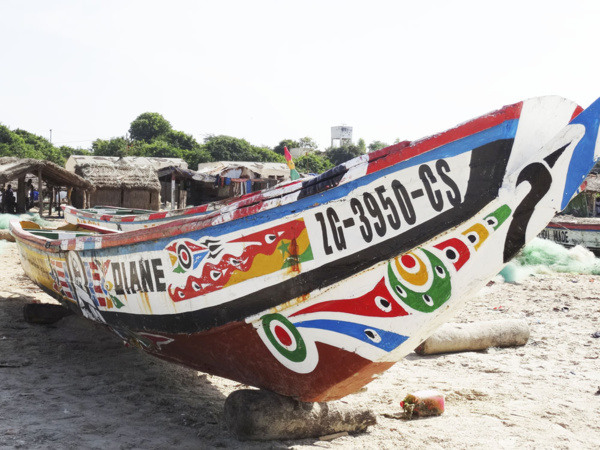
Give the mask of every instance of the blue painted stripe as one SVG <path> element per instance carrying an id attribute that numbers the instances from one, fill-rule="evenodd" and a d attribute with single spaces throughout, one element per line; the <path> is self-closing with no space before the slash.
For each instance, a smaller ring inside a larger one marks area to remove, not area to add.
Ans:
<path id="1" fill-rule="evenodd" d="M 321 320 L 313 320 L 295 323 L 294 325 L 299 328 L 301 327 L 327 330 L 346 335 L 357 339 L 361 341 L 379 348 L 388 352 L 393 350 L 409 338 L 405 336 L 377 328 L 357 323 L 323 319 Z M 370 339 L 365 333 L 366 330 L 373 330 L 381 337 L 381 341 L 377 343 Z"/>

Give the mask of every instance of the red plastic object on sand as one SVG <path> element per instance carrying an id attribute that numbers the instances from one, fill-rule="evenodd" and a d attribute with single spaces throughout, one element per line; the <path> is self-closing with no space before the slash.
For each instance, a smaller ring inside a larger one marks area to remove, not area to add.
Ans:
<path id="1" fill-rule="evenodd" d="M 400 405 L 404 410 L 405 414 L 409 420 L 414 416 L 420 417 L 441 415 L 445 409 L 445 400 L 444 395 L 437 391 L 433 390 L 426 390 L 408 394 L 400 403 Z"/>

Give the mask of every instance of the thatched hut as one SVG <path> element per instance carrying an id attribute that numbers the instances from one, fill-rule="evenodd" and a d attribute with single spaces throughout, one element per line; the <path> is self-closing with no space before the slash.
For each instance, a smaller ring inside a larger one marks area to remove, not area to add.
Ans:
<path id="1" fill-rule="evenodd" d="M 196 179 L 202 178 L 202 189 L 198 192 L 201 197 L 200 202 L 205 203 L 226 198 L 239 196 L 247 193 L 261 190 L 290 179 L 290 169 L 285 163 L 259 162 L 241 162 L 219 161 L 199 164 Z"/>
<path id="2" fill-rule="evenodd" d="M 160 210 L 160 185 L 157 174 L 157 170 L 151 165 L 141 165 L 133 164 L 127 161 L 113 161 L 101 159 L 90 159 L 74 167 L 75 173 L 89 181 L 95 189 L 91 194 L 90 205 L 100 205 L 152 210 Z M 79 208 L 83 207 L 83 198 L 78 191 L 74 191 L 72 197 L 73 205 Z"/>
<path id="3" fill-rule="evenodd" d="M 43 213 L 44 191 L 49 201 L 49 209 L 51 213 L 56 191 L 62 190 L 70 193 L 74 188 L 82 193 L 82 197 L 86 197 L 93 188 L 90 182 L 54 163 L 30 158 L 0 157 L 0 186 L 12 184 L 17 195 L 17 213 L 26 211 L 27 194 L 26 179 L 29 174 L 33 189 L 39 193 L 37 203 L 40 215 Z M 71 196 L 67 194 L 67 202 Z"/>

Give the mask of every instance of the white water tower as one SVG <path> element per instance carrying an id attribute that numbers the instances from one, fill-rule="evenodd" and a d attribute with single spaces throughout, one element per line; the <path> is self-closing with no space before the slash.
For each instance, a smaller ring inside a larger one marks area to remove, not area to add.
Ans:
<path id="1" fill-rule="evenodd" d="M 338 146 L 340 147 L 344 145 L 352 143 L 352 127 L 344 125 L 342 126 L 337 126 L 331 127 L 331 146 L 334 147 L 334 141 L 338 141 Z"/>

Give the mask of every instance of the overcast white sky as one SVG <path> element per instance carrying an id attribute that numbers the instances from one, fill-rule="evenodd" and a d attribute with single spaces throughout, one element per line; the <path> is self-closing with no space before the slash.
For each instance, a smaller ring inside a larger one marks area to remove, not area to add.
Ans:
<path id="1" fill-rule="evenodd" d="M 433 0 L 253 1 L 57 0 L 0 0 L 0 123 L 13 129 L 20 128 L 48 138 L 52 128 L 52 142 L 88 149 L 92 140 L 124 136 L 133 120 L 142 112 L 159 112 L 177 129 L 202 140 L 206 134 L 224 134 L 248 140 L 252 144 L 273 147 L 285 138 L 312 137 L 323 150 L 330 145 L 330 127 L 338 125 L 352 125 L 356 140 L 393 142 L 397 138 L 413 140 L 438 132 L 502 106 L 539 95 L 557 94 L 587 106 L 600 95 L 600 0 L 508 0 L 500 1 Z"/>

